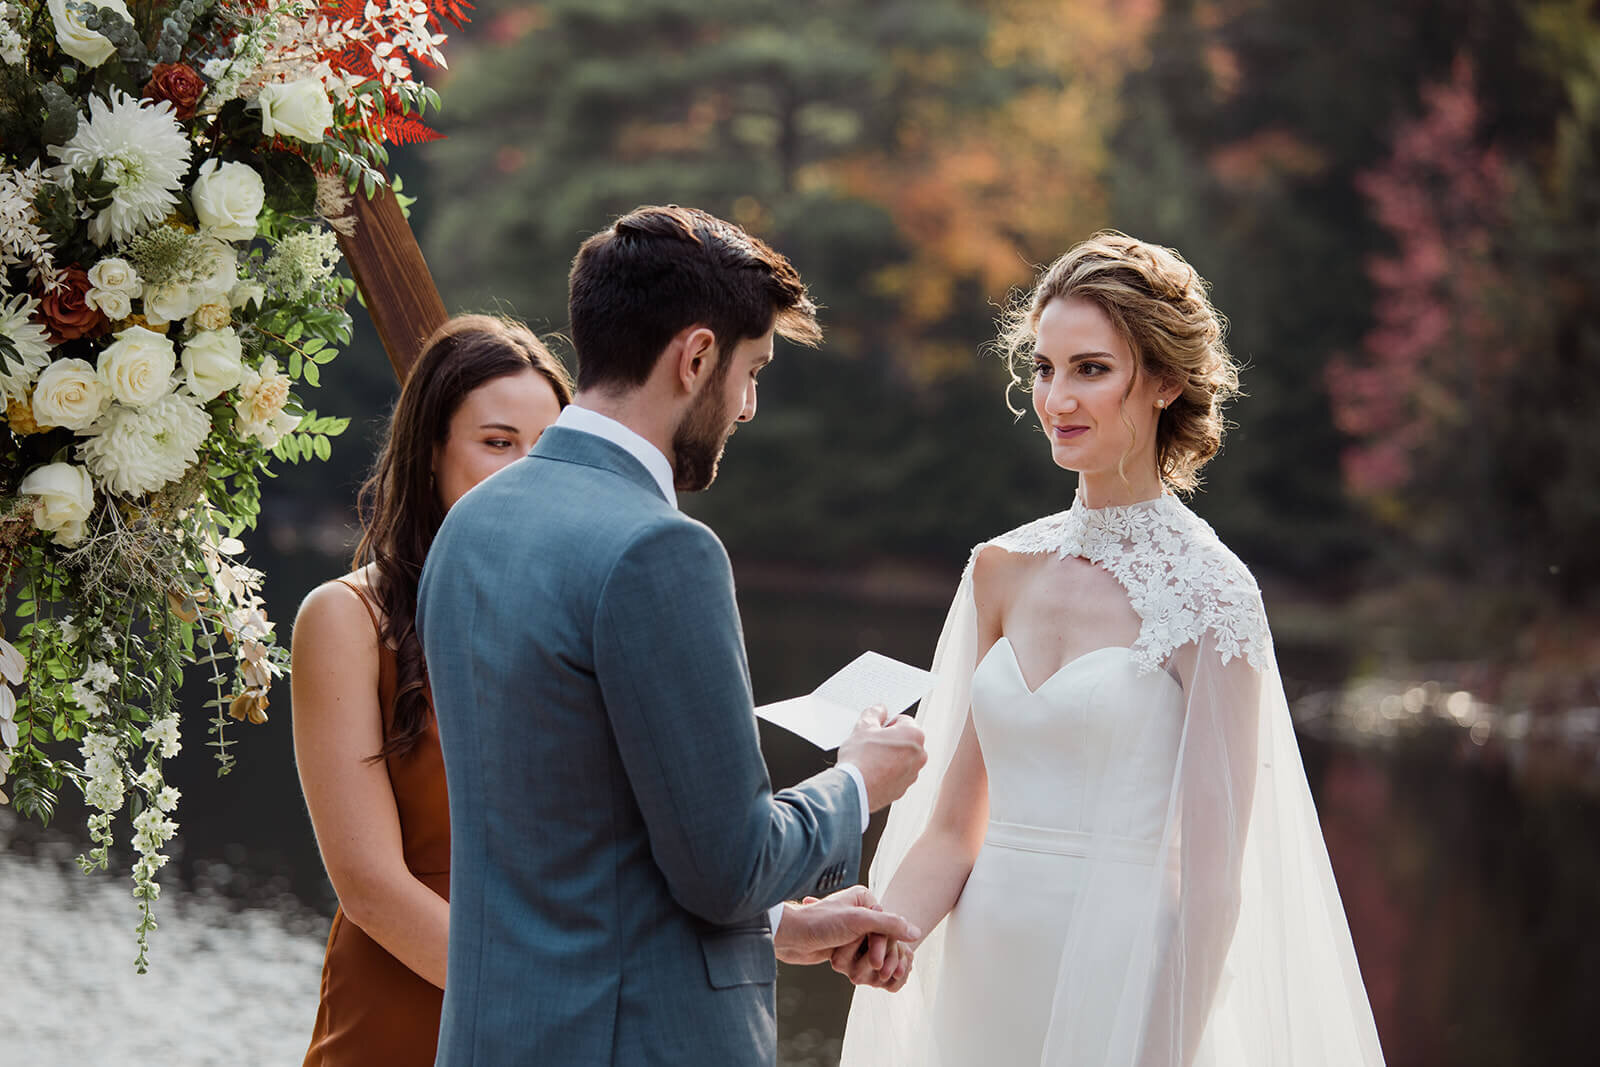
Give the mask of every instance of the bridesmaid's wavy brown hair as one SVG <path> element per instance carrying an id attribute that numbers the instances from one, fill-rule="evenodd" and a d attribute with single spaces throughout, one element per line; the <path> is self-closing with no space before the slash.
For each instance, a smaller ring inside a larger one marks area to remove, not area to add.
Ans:
<path id="1" fill-rule="evenodd" d="M 447 440 L 451 420 L 468 394 L 491 380 L 533 369 L 549 380 L 562 408 L 572 400 L 572 379 L 564 366 L 524 324 L 489 315 L 464 315 L 450 319 L 430 336 L 406 380 L 392 414 L 377 459 L 357 498 L 363 533 L 353 558 L 354 569 L 373 564 L 375 575 L 371 585 L 384 615 L 382 639 L 396 650 L 397 680 L 394 714 L 377 759 L 410 753 L 426 729 L 431 715 L 423 650 L 415 628 L 417 593 L 426 554 L 444 518 L 445 510 L 433 481 L 434 448 Z"/>
<path id="2" fill-rule="evenodd" d="M 1134 352 L 1141 372 L 1182 387 L 1179 396 L 1159 414 L 1156 438 L 1157 469 L 1164 483 L 1175 490 L 1192 491 L 1199 484 L 1199 471 L 1220 449 L 1224 429 L 1223 404 L 1239 394 L 1238 366 L 1224 343 L 1225 320 L 1210 302 L 1207 283 L 1175 250 L 1145 242 L 1115 231 L 1101 231 L 1073 248 L 1044 270 L 1033 290 L 1014 300 L 1004 316 L 998 347 L 1012 371 L 1011 387 L 1027 387 L 1033 361 L 1033 345 L 1038 322 L 1047 303 L 1059 297 L 1079 297 L 1096 303 Z"/>

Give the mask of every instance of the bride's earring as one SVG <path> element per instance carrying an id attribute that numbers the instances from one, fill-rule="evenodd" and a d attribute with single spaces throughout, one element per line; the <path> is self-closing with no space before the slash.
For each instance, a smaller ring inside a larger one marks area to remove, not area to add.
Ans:
<path id="1" fill-rule="evenodd" d="M 1164 409 L 1166 405 L 1165 399 L 1161 398 L 1157 398 L 1156 402 L 1156 407 L 1159 409 Z"/>

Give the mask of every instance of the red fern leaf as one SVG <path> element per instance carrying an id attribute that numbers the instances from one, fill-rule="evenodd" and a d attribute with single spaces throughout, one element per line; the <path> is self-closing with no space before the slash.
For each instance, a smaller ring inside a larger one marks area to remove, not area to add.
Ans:
<path id="1" fill-rule="evenodd" d="M 458 27 L 462 26 L 469 21 L 468 12 L 474 10 L 474 5 L 468 0 L 429 0 L 430 14 L 430 19 L 437 29 L 441 18 L 447 18 Z"/>
<path id="2" fill-rule="evenodd" d="M 441 139 L 445 136 L 430 128 L 414 116 L 389 113 L 383 120 L 383 131 L 385 139 L 392 144 L 401 145 L 423 143 Z"/>

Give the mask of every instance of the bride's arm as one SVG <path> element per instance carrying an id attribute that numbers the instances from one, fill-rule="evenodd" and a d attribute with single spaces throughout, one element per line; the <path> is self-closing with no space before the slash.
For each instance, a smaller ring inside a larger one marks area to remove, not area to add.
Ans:
<path id="1" fill-rule="evenodd" d="M 987 770 L 969 708 L 959 741 L 946 770 L 927 826 L 908 852 L 882 897 L 885 909 L 904 915 L 922 930 L 924 938 L 954 908 L 983 843 L 989 804 Z M 1006 610 L 1021 574 L 1020 559 L 998 547 L 989 546 L 977 553 L 972 576 L 976 612 L 978 661 L 1001 638 Z"/>
<path id="2" fill-rule="evenodd" d="M 983 842 L 988 815 L 987 775 L 975 729 L 970 716 L 946 773 L 929 824 L 908 853 L 882 898 L 885 910 L 905 916 L 926 935 L 949 913 L 959 898 Z"/>

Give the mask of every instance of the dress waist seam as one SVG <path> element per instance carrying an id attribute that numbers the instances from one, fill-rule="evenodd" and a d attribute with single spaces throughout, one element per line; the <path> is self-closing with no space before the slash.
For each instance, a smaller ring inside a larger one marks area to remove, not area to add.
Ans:
<path id="1" fill-rule="evenodd" d="M 1020 851 L 1089 858 L 1099 858 L 1115 862 L 1154 865 L 1160 849 L 1160 842 L 1112 835 L 1034 826 L 990 819 L 985 836 L 985 845 Z"/>

